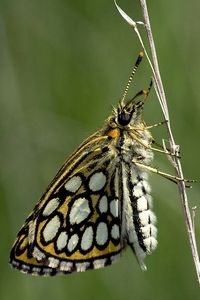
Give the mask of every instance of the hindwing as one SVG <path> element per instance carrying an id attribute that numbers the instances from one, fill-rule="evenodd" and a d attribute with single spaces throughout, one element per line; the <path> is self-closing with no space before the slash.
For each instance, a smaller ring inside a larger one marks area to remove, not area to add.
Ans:
<path id="1" fill-rule="evenodd" d="M 117 161 L 113 155 L 111 150 L 102 143 L 101 147 L 97 146 L 95 137 L 93 143 L 90 141 L 83 144 L 79 151 L 69 159 L 53 181 L 26 221 L 19 233 L 12 250 L 11 255 L 11 261 L 12 265 L 24 272 L 43 275 L 52 275 L 58 272 L 64 272 L 83 271 L 90 268 L 99 268 L 112 263 L 118 257 L 123 245 L 121 238 L 121 204 L 119 200 L 118 179 L 118 170 Z"/>

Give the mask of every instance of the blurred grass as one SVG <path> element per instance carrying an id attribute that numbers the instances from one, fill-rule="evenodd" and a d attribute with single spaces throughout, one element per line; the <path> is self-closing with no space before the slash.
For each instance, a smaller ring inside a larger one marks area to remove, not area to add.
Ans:
<path id="1" fill-rule="evenodd" d="M 102 270 L 52 278 L 36 278 L 24 275 L 10 268 L 8 261 L 9 252 L 13 241 L 22 223 L 66 157 L 81 141 L 100 126 L 120 97 L 136 57 L 141 48 L 131 30 L 122 20 L 115 9 L 112 1 L 76 1 L 64 0 L 52 1 L 0 0 L 0 115 L 0 132 L 1 160 L 0 183 L 0 218 L 1 236 L 0 259 L 0 296 L 1 300 L 20 299 L 117 299 L 198 299 L 199 292 L 176 187 L 169 182 L 155 176 L 151 179 L 156 213 L 159 221 L 159 247 L 147 261 L 148 272 L 141 272 L 131 252 L 127 250 L 120 262 Z M 200 92 L 199 79 L 200 61 L 199 16 L 200 4 L 196 1 L 177 1 L 172 4 L 163 0 L 155 3 L 148 3 L 159 57 L 161 71 L 166 88 L 173 127 L 177 143 L 181 144 L 183 165 L 186 177 L 199 179 L 199 162 Z M 152 92 L 145 108 L 145 119 L 147 123 L 155 123 L 163 119 L 154 92 Z M 146 61 L 144 60 L 131 90 L 130 94 L 148 85 L 151 74 Z M 134 19 L 141 19 L 139 4 L 128 0 L 119 3 Z M 199 205 L 199 182 L 188 192 L 191 206 Z M 170 172 L 169 164 L 163 156 L 156 155 L 155 165 Z M 158 141 L 165 136 L 162 127 L 152 131 Z M 196 213 L 196 232 L 200 240 L 199 206 Z"/>

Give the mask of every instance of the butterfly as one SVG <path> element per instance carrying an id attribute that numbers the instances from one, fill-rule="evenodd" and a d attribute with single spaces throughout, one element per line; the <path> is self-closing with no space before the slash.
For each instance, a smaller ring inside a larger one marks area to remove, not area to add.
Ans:
<path id="1" fill-rule="evenodd" d="M 144 261 L 147 254 L 151 253 L 157 246 L 157 238 L 156 217 L 152 209 L 151 189 L 148 180 L 148 171 L 156 171 L 150 166 L 153 159 L 153 139 L 148 127 L 142 119 L 142 113 L 145 100 L 149 93 L 150 89 L 141 91 L 127 102 L 125 98 L 132 79 L 143 57 L 142 51 L 137 59 L 123 96 L 118 105 L 101 129 L 86 139 L 66 161 L 48 187 L 46 191 L 30 214 L 19 232 L 10 254 L 10 262 L 13 267 L 23 272 L 38 275 L 54 275 L 58 273 L 68 273 L 85 271 L 89 269 L 97 269 L 112 264 L 120 258 L 123 249 L 130 246 L 142 269 L 146 269 Z"/>

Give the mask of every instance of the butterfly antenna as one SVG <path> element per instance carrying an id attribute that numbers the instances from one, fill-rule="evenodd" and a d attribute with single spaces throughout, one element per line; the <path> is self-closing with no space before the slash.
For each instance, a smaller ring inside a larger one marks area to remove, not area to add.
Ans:
<path id="1" fill-rule="evenodd" d="M 123 95 L 121 100 L 121 104 L 122 102 L 123 104 L 128 91 L 133 78 L 138 68 L 138 67 L 140 64 L 144 55 L 144 53 L 142 52 L 140 52 L 133 68 L 132 72 L 130 76 L 127 84 Z"/>

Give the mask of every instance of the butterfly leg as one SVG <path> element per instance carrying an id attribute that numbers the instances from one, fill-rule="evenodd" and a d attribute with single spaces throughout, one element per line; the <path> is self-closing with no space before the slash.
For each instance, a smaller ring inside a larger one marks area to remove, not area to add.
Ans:
<path id="1" fill-rule="evenodd" d="M 143 164 L 133 160 L 133 163 L 139 167 L 140 167 L 147 170 L 151 172 L 159 175 L 177 184 L 178 181 L 182 181 L 186 183 L 187 182 L 194 182 L 194 180 L 189 180 L 173 175 L 160 171 L 158 169 L 148 165 Z M 186 187 L 191 187 L 190 185 L 186 185 Z"/>

